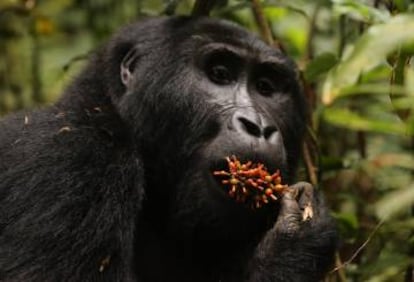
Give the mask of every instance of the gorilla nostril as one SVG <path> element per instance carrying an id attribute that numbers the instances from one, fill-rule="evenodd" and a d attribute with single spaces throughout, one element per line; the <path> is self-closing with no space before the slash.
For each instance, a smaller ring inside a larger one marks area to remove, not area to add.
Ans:
<path id="1" fill-rule="evenodd" d="M 261 130 L 259 126 L 247 119 L 243 117 L 239 117 L 238 120 L 242 125 L 243 130 L 248 133 L 248 134 L 256 137 L 260 137 L 261 135 Z"/>
<path id="2" fill-rule="evenodd" d="M 263 134 L 263 135 L 266 140 L 269 139 L 270 139 L 271 136 L 279 130 L 274 126 L 268 126 L 264 129 Z"/>

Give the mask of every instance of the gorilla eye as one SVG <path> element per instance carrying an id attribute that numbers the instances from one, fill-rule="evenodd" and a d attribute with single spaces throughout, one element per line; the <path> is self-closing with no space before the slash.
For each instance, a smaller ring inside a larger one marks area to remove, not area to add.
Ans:
<path id="1" fill-rule="evenodd" d="M 243 62 L 240 56 L 236 53 L 232 51 L 222 47 L 218 48 L 214 48 L 211 50 L 207 50 L 207 52 L 203 54 L 200 66 L 204 73 L 210 81 L 218 85 L 224 86 L 225 85 L 229 85 L 236 82 L 242 68 Z"/>
<path id="2" fill-rule="evenodd" d="M 262 95 L 266 96 L 270 96 L 271 94 L 275 92 L 276 88 L 273 83 L 272 81 L 271 81 L 267 78 L 260 78 L 256 83 L 256 88 L 258 92 Z"/>
<path id="3" fill-rule="evenodd" d="M 222 65 L 212 65 L 208 70 L 207 74 L 210 80 L 215 83 L 221 85 L 227 85 L 229 84 L 234 80 L 230 71 L 226 66 Z"/>

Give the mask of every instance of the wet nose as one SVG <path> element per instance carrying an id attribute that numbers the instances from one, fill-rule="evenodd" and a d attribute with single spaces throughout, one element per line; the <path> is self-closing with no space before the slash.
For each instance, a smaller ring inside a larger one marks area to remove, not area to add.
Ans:
<path id="1" fill-rule="evenodd" d="M 255 138 L 257 139 L 264 138 L 265 141 L 271 143 L 276 142 L 276 137 L 278 130 L 276 126 L 268 123 L 264 117 L 260 115 L 253 112 L 239 112 L 241 111 L 235 113 L 232 120 L 233 126 L 236 131 L 243 136 L 250 138 Z"/>

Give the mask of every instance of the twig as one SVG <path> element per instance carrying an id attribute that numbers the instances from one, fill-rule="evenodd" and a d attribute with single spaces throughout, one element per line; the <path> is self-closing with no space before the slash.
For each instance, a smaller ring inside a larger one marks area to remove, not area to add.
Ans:
<path id="1" fill-rule="evenodd" d="M 261 4 L 259 0 L 252 0 L 252 8 L 254 16 L 259 27 L 260 33 L 263 38 L 269 45 L 273 46 L 274 44 L 274 40 L 271 31 L 270 27 L 265 17 Z"/>
<path id="2" fill-rule="evenodd" d="M 362 159 L 366 159 L 367 154 L 366 149 L 366 143 L 367 143 L 366 139 L 366 135 L 364 131 L 358 130 L 357 133 L 357 144 L 359 154 Z"/>
<path id="3" fill-rule="evenodd" d="M 320 4 L 317 4 L 312 14 L 312 16 L 309 25 L 308 37 L 305 55 L 305 60 L 307 61 L 312 60 L 314 56 L 313 41 L 314 36 L 316 29 L 316 21 L 318 17 L 321 6 Z"/>
<path id="4" fill-rule="evenodd" d="M 356 251 L 349 259 L 340 265 L 334 268 L 331 272 L 332 273 L 336 272 L 350 264 L 359 254 L 371 240 L 375 234 L 383 224 L 385 221 L 386 220 L 381 220 L 370 234 L 366 240 Z"/>
<path id="5" fill-rule="evenodd" d="M 31 32 L 32 45 L 31 56 L 31 60 L 32 90 L 32 98 L 34 102 L 40 104 L 46 101 L 42 91 L 41 70 L 42 65 L 41 56 L 41 50 L 38 32 L 34 28 Z M 36 21 L 33 18 L 32 21 Z"/>
<path id="6" fill-rule="evenodd" d="M 309 141 L 308 143 L 306 139 L 302 144 L 302 150 L 303 158 L 305 163 L 306 169 L 308 173 L 309 179 L 312 185 L 314 185 L 314 186 L 318 184 L 318 179 L 317 174 L 313 160 L 310 153 L 309 146 L 310 148 Z"/>
<path id="7" fill-rule="evenodd" d="M 345 274 L 344 270 L 342 268 L 338 268 L 338 276 L 340 281 L 342 282 L 346 282 L 348 281 Z M 340 257 L 338 253 L 336 253 L 335 258 L 335 265 L 338 267 L 342 265 L 342 262 Z"/>

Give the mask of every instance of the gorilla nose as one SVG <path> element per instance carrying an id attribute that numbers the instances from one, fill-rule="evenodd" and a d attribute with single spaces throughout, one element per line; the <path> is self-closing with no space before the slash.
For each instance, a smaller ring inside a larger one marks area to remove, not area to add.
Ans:
<path id="1" fill-rule="evenodd" d="M 263 117 L 256 114 L 236 113 L 233 117 L 232 121 L 234 129 L 241 134 L 246 137 L 250 138 L 259 139 L 264 138 L 265 141 L 269 143 L 277 143 L 277 135 L 278 131 L 277 127 L 272 125 L 268 125 L 266 121 Z"/>

